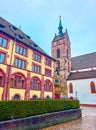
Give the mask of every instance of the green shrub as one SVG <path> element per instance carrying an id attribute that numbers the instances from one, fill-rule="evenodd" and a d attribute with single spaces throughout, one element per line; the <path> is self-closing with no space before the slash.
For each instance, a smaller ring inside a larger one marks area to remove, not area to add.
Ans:
<path id="1" fill-rule="evenodd" d="M 50 99 L 52 100 L 38 100 L 22 101 L 0 101 L 0 121 L 12 119 L 11 118 L 12 115 L 16 120 L 16 118 L 20 118 L 36 115 L 40 114 L 53 112 L 60 111 L 64 110 L 75 109 L 80 107 L 79 102 L 78 100 L 56 100 Z"/>

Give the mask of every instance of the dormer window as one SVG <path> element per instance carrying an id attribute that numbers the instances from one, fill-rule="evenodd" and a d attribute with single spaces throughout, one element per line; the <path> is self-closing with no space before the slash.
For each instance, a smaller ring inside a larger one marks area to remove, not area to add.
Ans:
<path id="1" fill-rule="evenodd" d="M 17 35 L 17 38 L 20 40 L 24 39 L 23 38 L 21 35 Z"/>
<path id="2" fill-rule="evenodd" d="M 11 26 L 12 31 L 16 32 L 17 28 L 15 26 Z"/>
<path id="3" fill-rule="evenodd" d="M 4 25 L 0 24 L 0 29 L 4 29 L 6 27 Z"/>
<path id="4" fill-rule="evenodd" d="M 37 44 L 34 43 L 33 46 L 36 47 L 37 47 Z"/>
<path id="5" fill-rule="evenodd" d="M 29 39 L 30 39 L 30 36 L 26 35 L 24 36 Z"/>

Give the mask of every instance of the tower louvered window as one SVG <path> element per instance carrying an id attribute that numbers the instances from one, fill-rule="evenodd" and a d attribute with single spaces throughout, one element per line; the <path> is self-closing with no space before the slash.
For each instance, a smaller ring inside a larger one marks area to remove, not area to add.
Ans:
<path id="1" fill-rule="evenodd" d="M 57 49 L 57 58 L 61 57 L 60 56 L 60 51 L 61 50 Z"/>

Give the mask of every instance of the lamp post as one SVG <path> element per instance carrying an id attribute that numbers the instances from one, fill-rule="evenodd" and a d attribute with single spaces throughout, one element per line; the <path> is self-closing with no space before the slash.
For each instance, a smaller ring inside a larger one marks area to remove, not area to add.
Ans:
<path id="1" fill-rule="evenodd" d="M 75 91 L 75 93 L 76 101 L 78 99 L 77 96 L 77 91 Z"/>
<path id="2" fill-rule="evenodd" d="M 55 99 L 60 99 L 60 86 L 59 75 L 59 71 L 57 67 L 55 71 L 54 70 L 55 74 L 55 84 L 54 82 L 55 90 Z"/>
<path id="3" fill-rule="evenodd" d="M 55 71 L 55 92 L 58 93 L 59 96 L 59 99 L 61 97 L 61 98 L 67 98 L 67 82 L 66 82 L 66 74 L 65 73 L 66 73 L 65 63 L 66 64 L 67 60 L 64 60 L 64 64 L 63 64 L 63 67 L 64 69 L 62 69 L 60 68 L 60 63 L 57 68 L 57 66 Z M 61 63 L 59 61 L 56 62 Z M 57 91 L 59 91 L 57 92 Z M 63 72 L 63 73 L 62 73 Z M 57 82 L 58 82 L 58 83 Z M 57 85 L 58 84 L 58 85 Z"/>

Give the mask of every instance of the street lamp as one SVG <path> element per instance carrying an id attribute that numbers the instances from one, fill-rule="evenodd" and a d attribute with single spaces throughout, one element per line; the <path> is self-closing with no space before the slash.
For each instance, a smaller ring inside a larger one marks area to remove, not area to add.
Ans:
<path id="1" fill-rule="evenodd" d="M 78 99 L 77 96 L 77 91 L 75 91 L 75 93 L 76 101 Z"/>

